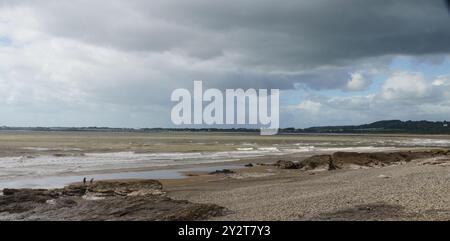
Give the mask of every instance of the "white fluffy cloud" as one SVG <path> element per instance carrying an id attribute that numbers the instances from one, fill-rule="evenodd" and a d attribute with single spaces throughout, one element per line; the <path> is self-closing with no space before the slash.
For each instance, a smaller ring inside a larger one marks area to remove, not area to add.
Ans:
<path id="1" fill-rule="evenodd" d="M 427 97 L 431 94 L 431 83 L 427 82 L 423 74 L 419 73 L 414 73 L 402 72 L 400 73 L 395 73 L 386 80 L 382 88 L 381 97 L 388 100 L 410 100 L 421 99 Z"/>
<path id="2" fill-rule="evenodd" d="M 321 103 L 310 100 L 306 100 L 306 101 L 301 102 L 296 108 L 300 110 L 306 111 L 307 112 L 318 113 L 320 110 L 322 105 Z"/>
<path id="3" fill-rule="evenodd" d="M 351 77 L 347 83 L 346 88 L 347 91 L 361 91 L 367 89 L 370 85 L 372 83 L 370 79 L 369 79 L 361 73 L 356 72 L 351 74 Z"/>
<path id="4" fill-rule="evenodd" d="M 432 83 L 433 86 L 450 86 L 450 75 L 441 75 L 443 76 L 438 76 Z"/>
<path id="5" fill-rule="evenodd" d="M 387 79 L 378 92 L 367 95 L 337 96 L 332 97 L 320 96 L 315 96 L 311 99 L 304 100 L 299 105 L 295 114 L 299 117 L 292 122 L 305 122 L 307 127 L 310 122 L 316 125 L 328 125 L 330 120 L 336 125 L 349 123 L 348 118 L 350 116 L 355 124 L 362 123 L 366 123 L 383 119 L 400 119 L 407 120 L 411 119 L 418 120 L 428 119 L 433 120 L 447 120 L 450 109 L 450 79 L 448 75 L 431 78 L 426 78 L 423 74 L 415 72 L 393 72 Z"/>

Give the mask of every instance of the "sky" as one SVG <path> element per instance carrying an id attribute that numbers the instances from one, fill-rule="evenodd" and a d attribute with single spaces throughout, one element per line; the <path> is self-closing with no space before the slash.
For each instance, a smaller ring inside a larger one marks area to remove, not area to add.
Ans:
<path id="1" fill-rule="evenodd" d="M 416 120 L 450 120 L 450 14 L 443 0 L 314 0 L 245 0 L 216 1 L 212 0 L 38 0 L 0 0 L 0 126 L 75 126 L 144 127 L 171 127 L 170 112 L 175 103 L 170 101 L 172 90 L 179 88 L 192 89 L 194 80 L 202 80 L 207 88 L 256 88 L 280 89 L 280 126 L 303 128 L 308 126 L 360 124 L 387 119 Z"/>

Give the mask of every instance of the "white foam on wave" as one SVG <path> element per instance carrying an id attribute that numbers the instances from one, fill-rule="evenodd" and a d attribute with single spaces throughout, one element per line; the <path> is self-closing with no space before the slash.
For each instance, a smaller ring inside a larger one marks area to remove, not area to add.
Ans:
<path id="1" fill-rule="evenodd" d="M 399 148 L 393 147 L 385 147 L 365 146 L 356 146 L 354 147 L 337 147 L 323 148 L 319 148 L 315 149 L 315 151 L 322 152 L 366 152 L 383 151 L 394 150 Z"/>
<path id="2" fill-rule="evenodd" d="M 26 177 L 59 175 L 67 173 L 93 171 L 126 169 L 129 168 L 138 168 L 161 167 L 179 165 L 223 162 L 234 161 L 245 158 L 251 158 L 272 155 L 276 156 L 288 154 L 303 153 L 306 155 L 313 155 L 317 153 L 331 153 L 340 151 L 355 152 L 368 152 L 394 150 L 406 146 L 443 146 L 450 145 L 450 140 L 434 139 L 416 139 L 394 140 L 390 140 L 380 146 L 372 140 L 364 143 L 360 143 L 356 146 L 350 146 L 342 144 L 344 146 L 329 145 L 331 142 L 325 142 L 317 145 L 305 142 L 301 143 L 282 144 L 265 146 L 259 146 L 255 143 L 238 143 L 234 151 L 206 152 L 195 152 L 151 153 L 120 152 L 102 153 L 86 153 L 82 155 L 55 156 L 49 155 L 38 155 L 19 157 L 0 157 L 0 179 L 22 176 Z M 47 151 L 51 149 L 35 147 L 26 147 L 30 150 Z"/>
<path id="3" fill-rule="evenodd" d="M 446 139 L 427 139 L 419 138 L 415 138 L 413 139 L 409 139 L 403 140 L 396 142 L 400 145 L 405 146 L 415 146 L 434 147 L 450 147 L 450 140 Z"/>
<path id="4" fill-rule="evenodd" d="M 365 147 L 342 147 L 338 148 L 332 147 L 296 146 L 275 147 L 241 148 L 235 151 L 209 152 L 166 153 L 146 153 L 124 152 L 100 153 L 87 153 L 83 155 L 54 156 L 48 155 L 13 157 L 0 157 L 0 178 L 11 175 L 43 175 L 69 172 L 86 171 L 105 170 L 129 168 L 158 167 L 176 165 L 193 164 L 223 162 L 268 155 L 281 155 L 293 153 L 306 153 L 325 152 L 348 151 L 370 151 L 392 149 L 394 148 L 375 147 L 371 146 Z"/>
<path id="5" fill-rule="evenodd" d="M 254 148 L 236 148 L 237 151 L 249 151 L 254 150 Z"/>
<path id="6" fill-rule="evenodd" d="M 51 148 L 35 147 L 22 147 L 24 148 L 20 148 L 26 150 L 41 151 L 46 151 L 55 150 Z"/>
<path id="7" fill-rule="evenodd" d="M 297 148 L 299 152 L 308 152 L 315 151 L 316 147 L 315 149 L 315 146 L 300 146 Z"/>
<path id="8" fill-rule="evenodd" d="M 22 147 L 21 149 L 25 150 L 40 151 L 79 151 L 83 150 L 79 148 L 70 148 L 66 147 L 60 148 L 54 148 L 36 147 Z"/>
<path id="9" fill-rule="evenodd" d="M 241 143 L 241 145 L 246 146 L 255 146 L 258 144 L 254 143 L 250 143 L 245 142 Z"/>
<path id="10" fill-rule="evenodd" d="M 268 151 L 279 152 L 279 149 L 276 147 L 259 147 L 261 148 L 257 148 L 257 150 L 262 151 Z"/>
<path id="11" fill-rule="evenodd" d="M 82 155 L 55 156 L 49 155 L 42 155 L 30 157 L 0 157 L 0 178 L 7 178 L 17 176 L 42 176 L 55 175 L 73 172 L 93 171 L 136 168 L 160 167 L 178 165 L 225 162 L 234 161 L 244 158 L 263 156 L 279 150 L 275 148 L 262 148 L 262 150 L 256 150 L 248 148 L 244 150 L 215 152 L 197 152 L 175 153 L 146 153 L 124 152 L 100 153 L 86 153 Z"/>

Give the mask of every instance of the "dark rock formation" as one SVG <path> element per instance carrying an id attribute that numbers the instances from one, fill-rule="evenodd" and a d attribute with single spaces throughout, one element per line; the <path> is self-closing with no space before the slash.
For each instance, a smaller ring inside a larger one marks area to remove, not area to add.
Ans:
<path id="1" fill-rule="evenodd" d="M 228 169 L 224 169 L 222 170 L 217 170 L 213 172 L 210 172 L 210 174 L 232 174 L 236 172 L 233 171 Z"/>
<path id="2" fill-rule="evenodd" d="M 419 151 L 393 152 L 389 153 L 385 152 L 365 153 L 347 152 L 337 152 L 331 155 L 317 155 L 304 159 L 306 160 L 301 161 L 299 165 L 301 169 L 309 170 L 327 166 L 329 170 L 333 170 L 343 168 L 347 165 L 355 165 L 364 167 L 387 166 L 404 162 L 409 162 L 414 159 L 429 158 L 440 156 L 447 156 L 450 152 L 447 150 L 431 150 L 427 151 Z"/>
<path id="3" fill-rule="evenodd" d="M 225 208 L 212 204 L 198 204 L 180 200 L 174 200 L 164 195 L 161 183 L 154 180 L 146 180 L 142 181 L 98 181 L 91 185 L 78 184 L 68 186 L 62 189 L 44 190 L 22 189 L 4 189 L 3 194 L 0 198 L 0 220 L 6 220 L 121 220 L 203 220 L 211 217 L 223 215 L 227 212 Z"/>
<path id="4" fill-rule="evenodd" d="M 334 170 L 338 169 L 338 168 L 335 164 L 331 158 L 328 160 L 328 170 Z"/>
<path id="5" fill-rule="evenodd" d="M 15 213 L 19 213 L 29 211 L 42 204 L 45 204 L 47 200 L 50 200 L 58 197 L 58 193 L 54 191 L 49 190 L 35 189 L 37 190 L 31 189 L 3 189 L 3 196 L 0 196 L 0 213 L 4 212 Z"/>
<path id="6" fill-rule="evenodd" d="M 276 163 L 258 163 L 255 165 L 260 166 L 265 166 L 272 167 L 277 166 Z"/>
<path id="7" fill-rule="evenodd" d="M 299 167 L 305 170 L 310 170 L 315 169 L 322 166 L 330 166 L 330 164 L 331 162 L 333 166 L 336 167 L 333 162 L 331 155 L 316 155 L 308 158 L 307 158 L 299 163 Z"/>
<path id="8" fill-rule="evenodd" d="M 280 160 L 276 162 L 275 166 L 279 167 L 277 168 L 286 169 L 297 169 L 299 168 L 299 164 L 297 163 L 295 163 L 291 161 Z"/>

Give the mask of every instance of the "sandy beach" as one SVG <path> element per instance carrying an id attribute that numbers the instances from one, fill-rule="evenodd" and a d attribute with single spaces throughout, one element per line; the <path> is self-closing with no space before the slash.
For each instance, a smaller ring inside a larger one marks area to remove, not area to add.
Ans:
<path id="1" fill-rule="evenodd" d="M 448 136 L 393 135 L 309 135 L 265 137 L 243 134 L 200 134 L 190 135 L 167 133 L 163 134 L 67 133 L 4 133 L 0 137 L 0 149 L 4 150 L 0 165 L 0 183 L 4 193 L 0 198 L 0 220 L 7 220 L 450 220 L 450 152 L 445 148 L 449 142 Z M 178 147 L 185 151 L 173 152 Z M 164 153 L 158 149 L 162 144 Z"/>
<path id="2" fill-rule="evenodd" d="M 242 168 L 219 170 L 215 172 L 196 171 L 183 173 L 187 177 L 179 179 L 147 180 L 143 179 L 99 181 L 72 184 L 61 189 L 4 189 L 0 201 L 0 219 L 5 220 L 215 220 L 252 221 L 297 220 L 450 220 L 450 160 L 449 151 L 432 149 L 422 151 L 363 153 L 336 153 L 332 155 L 318 155 L 298 162 L 286 161 L 255 163 L 234 163 Z M 326 156 L 334 160 L 327 164 L 319 160 Z M 304 164 L 309 160 L 315 160 L 316 164 Z"/>
<path id="3" fill-rule="evenodd" d="M 238 170 L 235 174 L 212 176 L 211 175 L 192 177 L 186 180 L 164 181 L 162 182 L 169 196 L 178 199 L 184 199 L 198 203 L 214 203 L 231 210 L 231 214 L 221 217 L 215 218 L 211 220 L 450 220 L 450 162 L 438 165 L 424 164 L 422 159 L 401 165 L 379 168 L 337 170 L 333 171 L 303 172 L 296 170 L 284 170 L 275 168 L 259 167 Z"/>

